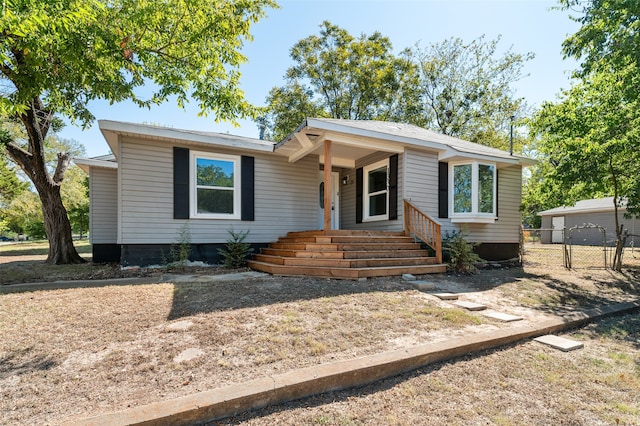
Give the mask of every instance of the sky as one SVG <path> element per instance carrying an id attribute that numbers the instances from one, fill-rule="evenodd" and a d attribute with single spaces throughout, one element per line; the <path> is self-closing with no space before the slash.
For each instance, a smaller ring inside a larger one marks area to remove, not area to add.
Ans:
<path id="1" fill-rule="evenodd" d="M 578 67 L 574 60 L 562 60 L 561 43 L 578 29 L 579 25 L 570 19 L 568 11 L 550 10 L 558 3 L 554 0 L 318 0 L 279 0 L 280 8 L 267 10 L 267 16 L 252 27 L 253 41 L 246 43 L 242 53 L 249 59 L 240 69 L 242 76 L 241 84 L 247 100 L 254 105 L 262 106 L 270 89 L 284 84 L 283 77 L 287 68 L 293 64 L 288 51 L 299 40 L 319 32 L 319 25 L 326 20 L 345 29 L 354 36 L 379 32 L 390 39 L 396 53 L 417 43 L 424 47 L 456 36 L 467 42 L 484 35 L 486 40 L 502 37 L 497 49 L 504 52 L 510 48 L 517 53 L 534 52 L 535 58 L 524 65 L 525 78 L 515 84 L 516 96 L 523 97 L 530 106 L 537 107 L 544 101 L 554 101 L 561 90 L 570 87 L 570 72 Z M 258 138 L 258 126 L 252 120 L 239 120 L 239 128 L 227 122 L 215 122 L 215 117 L 198 117 L 199 108 L 194 102 L 182 111 L 174 101 L 147 109 L 141 109 L 128 102 L 111 105 L 106 101 L 93 101 L 88 106 L 97 119 L 153 124 L 175 128 L 225 133 Z M 86 147 L 88 157 L 107 154 L 109 149 L 100 132 L 97 121 L 87 130 L 70 124 L 58 133 L 61 138 L 78 140 Z"/>

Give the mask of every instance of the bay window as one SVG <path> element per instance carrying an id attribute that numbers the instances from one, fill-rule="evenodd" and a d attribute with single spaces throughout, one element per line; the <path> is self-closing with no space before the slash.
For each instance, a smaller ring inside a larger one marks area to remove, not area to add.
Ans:
<path id="1" fill-rule="evenodd" d="M 473 161 L 472 162 L 456 163 L 450 164 L 450 200 L 451 222 L 472 222 L 489 223 L 496 220 L 496 164 Z"/>

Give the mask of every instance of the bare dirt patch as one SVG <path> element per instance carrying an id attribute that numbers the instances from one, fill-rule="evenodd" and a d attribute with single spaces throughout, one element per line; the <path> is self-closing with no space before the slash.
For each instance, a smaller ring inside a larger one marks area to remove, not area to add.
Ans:
<path id="1" fill-rule="evenodd" d="M 155 284 L 87 287 L 25 291 L 0 294 L 0 424 L 52 424 L 141 405 L 298 368 L 509 326 L 476 313 L 470 313 L 413 288 L 398 278 L 351 281 L 266 276 L 233 281 L 214 280 L 206 270 L 192 277 L 159 276 Z M 500 379 L 506 372 L 535 369 L 538 353 L 548 354 L 550 365 L 557 361 L 550 352 L 531 342 L 505 351 L 497 351 L 430 369 L 384 384 L 382 399 L 356 409 L 355 415 L 339 416 L 345 407 L 319 402 L 315 416 L 307 417 L 307 408 L 275 409 L 264 421 L 254 416 L 235 420 L 258 424 L 287 421 L 291 424 L 315 424 L 416 423 L 400 411 L 391 410 L 401 401 L 409 411 L 413 401 L 434 399 L 425 389 L 450 390 L 448 404 L 458 404 L 459 410 L 433 418 L 468 424 L 519 418 L 514 411 L 501 411 L 499 404 L 482 416 L 468 406 L 485 403 L 500 381 L 507 384 L 499 395 L 504 406 L 518 406 L 538 397 L 545 401 L 569 379 L 555 380 L 552 374 L 547 383 L 532 389 L 525 374 Z M 567 271 L 534 265 L 523 268 L 492 268 L 470 277 L 443 275 L 421 277 L 443 290 L 460 292 L 463 299 L 482 303 L 502 312 L 523 316 L 525 323 L 549 315 L 616 301 L 635 299 L 640 292 L 633 273 L 617 274 L 602 270 Z M 637 387 L 638 340 L 629 347 L 615 334 L 605 339 L 601 350 L 606 359 L 609 348 L 630 354 L 620 370 L 607 370 L 629 378 L 631 400 L 623 399 L 619 407 L 607 403 L 602 410 L 611 418 L 589 410 L 583 418 L 604 419 L 612 418 L 631 419 L 632 403 L 639 398 Z M 601 394 L 586 392 L 585 401 L 596 403 Z M 594 378 L 605 383 L 597 386 L 616 388 L 616 381 Z M 547 409 L 557 414 L 566 412 L 554 405 Z M 485 394 L 481 383 L 491 382 Z M 352 404 L 351 395 L 341 402 Z M 422 377 L 426 382 L 409 382 Z M 424 408 L 416 404 L 416 412 Z"/>

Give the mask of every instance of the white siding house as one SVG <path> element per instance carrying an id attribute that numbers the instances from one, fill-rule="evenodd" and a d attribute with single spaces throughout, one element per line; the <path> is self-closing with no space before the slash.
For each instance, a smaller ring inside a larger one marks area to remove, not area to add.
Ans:
<path id="1" fill-rule="evenodd" d="M 432 132 L 413 126 L 386 122 L 321 119 L 308 119 L 280 144 L 216 133 L 198 132 L 111 121 L 99 121 L 100 128 L 114 156 L 75 160 L 91 177 L 91 239 L 94 249 L 94 261 L 119 261 L 124 265 L 160 263 L 185 229 L 189 231 L 194 259 L 217 262 L 217 251 L 229 237 L 228 231 L 250 231 L 246 241 L 261 248 L 292 231 L 314 230 L 330 222 L 333 229 L 404 231 L 404 200 L 408 200 L 442 226 L 443 233 L 465 229 L 469 240 L 480 243 L 479 253 L 487 259 L 505 259 L 517 255 L 519 238 L 522 167 L 531 164 L 530 160 L 498 150 Z M 323 209 L 325 186 L 331 193 L 331 215 Z M 324 182 L 324 168 L 328 166 L 340 182 Z"/>

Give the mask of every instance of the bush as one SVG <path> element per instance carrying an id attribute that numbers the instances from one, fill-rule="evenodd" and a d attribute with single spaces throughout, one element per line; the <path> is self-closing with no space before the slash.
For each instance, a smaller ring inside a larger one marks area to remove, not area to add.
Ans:
<path id="1" fill-rule="evenodd" d="M 230 237 L 226 242 L 226 249 L 219 249 L 218 252 L 220 256 L 224 259 L 224 267 L 231 269 L 237 269 L 246 266 L 247 258 L 252 254 L 253 250 L 248 243 L 244 242 L 250 231 L 247 231 L 234 232 L 233 229 L 228 231 Z"/>
<path id="2" fill-rule="evenodd" d="M 467 241 L 463 232 L 446 232 L 443 245 L 445 259 L 448 259 L 448 264 L 449 268 L 459 273 L 470 274 L 475 273 L 477 270 L 475 264 L 481 261 L 481 259 L 473 250 L 476 245 Z"/>
<path id="3" fill-rule="evenodd" d="M 179 268 L 184 268 L 188 262 L 191 251 L 191 237 L 188 225 L 186 223 L 179 229 L 177 240 L 171 245 L 171 249 L 169 254 L 169 258 L 164 261 L 166 263 Z"/>

